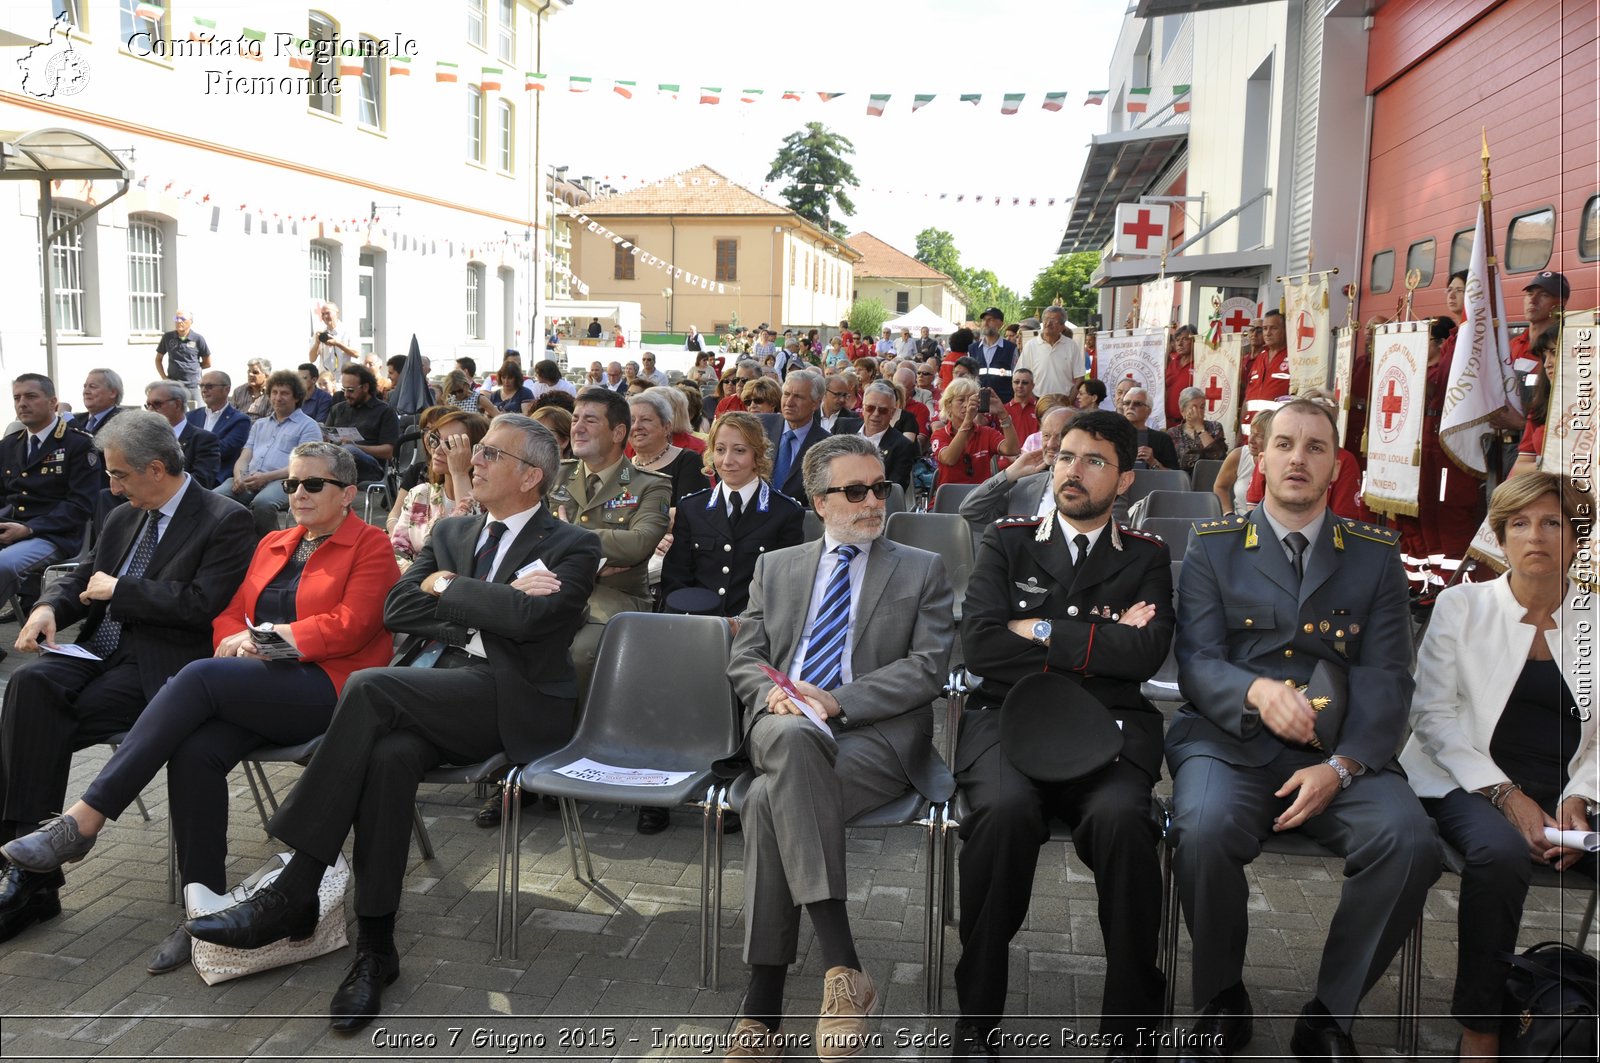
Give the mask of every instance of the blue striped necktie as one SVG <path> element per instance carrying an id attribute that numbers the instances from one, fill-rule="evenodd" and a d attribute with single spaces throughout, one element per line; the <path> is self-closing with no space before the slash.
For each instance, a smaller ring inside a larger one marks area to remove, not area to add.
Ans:
<path id="1" fill-rule="evenodd" d="M 851 600 L 850 581 L 850 564 L 861 548 L 848 543 L 836 548 L 837 562 L 825 588 L 822 601 L 813 628 L 800 678 L 824 690 L 830 690 L 840 685 L 842 678 L 843 653 L 850 621 Z"/>

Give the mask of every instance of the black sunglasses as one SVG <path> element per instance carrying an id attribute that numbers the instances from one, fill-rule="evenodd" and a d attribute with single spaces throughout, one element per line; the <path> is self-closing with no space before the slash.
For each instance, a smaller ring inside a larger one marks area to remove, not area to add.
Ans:
<path id="1" fill-rule="evenodd" d="M 858 484 L 829 487 L 822 493 L 827 494 L 842 493 L 850 503 L 858 503 L 864 500 L 869 492 L 879 501 L 887 499 L 891 493 L 893 484 L 885 480 L 870 485 Z"/>
<path id="2" fill-rule="evenodd" d="M 302 479 L 289 478 L 284 479 L 281 484 L 286 494 L 292 495 L 303 486 L 308 493 L 319 494 L 328 484 L 341 488 L 352 486 L 348 483 L 337 479 L 318 477 L 311 477 Z"/>

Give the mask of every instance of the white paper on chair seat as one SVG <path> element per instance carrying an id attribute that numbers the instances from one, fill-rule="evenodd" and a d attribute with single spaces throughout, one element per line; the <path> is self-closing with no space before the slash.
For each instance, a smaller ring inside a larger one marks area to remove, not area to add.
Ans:
<path id="1" fill-rule="evenodd" d="M 1588 832 L 1576 830 L 1561 830 L 1551 827 L 1544 828 L 1546 839 L 1550 844 L 1590 852 L 1600 852 L 1600 832 Z"/>
<path id="2" fill-rule="evenodd" d="M 577 780 L 612 785 L 643 787 L 665 787 L 674 785 L 694 775 L 693 771 L 668 771 L 646 768 L 633 768 L 608 765 L 584 757 L 565 766 L 555 769 L 556 774 Z"/>

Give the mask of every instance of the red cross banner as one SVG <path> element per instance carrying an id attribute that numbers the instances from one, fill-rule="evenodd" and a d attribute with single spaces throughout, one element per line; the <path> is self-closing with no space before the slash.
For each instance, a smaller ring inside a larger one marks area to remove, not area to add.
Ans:
<path id="1" fill-rule="evenodd" d="M 1152 396 L 1152 410 L 1145 427 L 1152 429 L 1164 429 L 1166 425 L 1164 414 L 1164 373 L 1166 338 L 1166 328 L 1139 329 L 1128 331 L 1100 332 L 1097 337 L 1097 362 L 1100 367 L 1100 376 L 1114 397 L 1117 381 L 1132 378 Z"/>
<path id="2" fill-rule="evenodd" d="M 1291 394 L 1301 394 L 1311 388 L 1324 386 L 1328 378 L 1329 334 L 1328 279 L 1326 273 L 1302 278 L 1290 278 L 1285 285 L 1286 310 L 1285 317 L 1286 337 Z"/>
<path id="3" fill-rule="evenodd" d="M 1336 412 L 1338 424 L 1338 439 L 1345 440 L 1351 405 L 1351 391 L 1354 365 L 1355 339 L 1359 332 L 1359 327 L 1353 325 L 1336 331 L 1333 384 L 1336 401 Z"/>
<path id="4" fill-rule="evenodd" d="M 1258 313 L 1257 300 L 1242 296 L 1236 296 L 1224 301 L 1219 310 L 1222 334 L 1244 333 L 1256 319 Z"/>
<path id="5" fill-rule="evenodd" d="M 1418 513 L 1421 436 L 1428 351 L 1429 321 L 1408 321 L 1382 326 L 1375 337 L 1367 436 L 1367 466 L 1364 493 L 1365 504 L 1375 512 L 1413 516 Z"/>
<path id="6" fill-rule="evenodd" d="M 1197 344 L 1195 348 L 1193 370 L 1194 385 L 1205 393 L 1205 408 L 1204 419 L 1220 422 L 1229 440 L 1236 443 L 1239 439 L 1239 379 L 1244 334 L 1224 332 L 1217 348 L 1213 349 L 1207 344 Z"/>
<path id="7" fill-rule="evenodd" d="M 1165 205 L 1119 204 L 1116 208 L 1114 228 L 1113 252 L 1117 254 L 1155 256 L 1162 254 L 1167 248 L 1166 225 L 1170 208 Z"/>
<path id="8" fill-rule="evenodd" d="M 1166 329 L 1173 323 L 1173 308 L 1175 285 L 1175 279 L 1168 277 L 1161 277 L 1140 286 L 1140 305 L 1137 326 L 1141 328 L 1151 328 Z"/>

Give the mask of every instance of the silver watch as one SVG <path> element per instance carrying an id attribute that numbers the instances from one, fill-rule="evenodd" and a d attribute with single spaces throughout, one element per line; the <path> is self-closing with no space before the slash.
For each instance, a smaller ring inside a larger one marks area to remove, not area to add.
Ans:
<path id="1" fill-rule="evenodd" d="M 454 576 L 445 576 L 435 580 L 435 595 L 441 597 L 447 590 L 455 578 Z"/>
<path id="2" fill-rule="evenodd" d="M 1035 643 L 1042 645 L 1047 644 L 1052 634 L 1053 626 L 1049 620 L 1037 620 L 1032 627 L 1032 638 Z"/>
<path id="3" fill-rule="evenodd" d="M 1341 790 L 1347 789 L 1351 784 L 1354 777 L 1350 770 L 1343 765 L 1339 758 L 1335 756 L 1327 759 L 1326 763 L 1336 771 L 1339 779 L 1339 786 Z"/>

